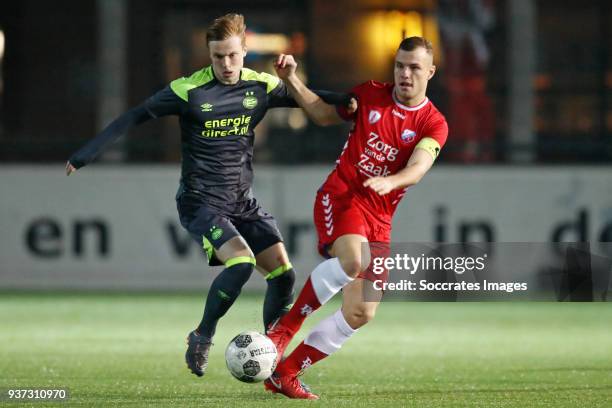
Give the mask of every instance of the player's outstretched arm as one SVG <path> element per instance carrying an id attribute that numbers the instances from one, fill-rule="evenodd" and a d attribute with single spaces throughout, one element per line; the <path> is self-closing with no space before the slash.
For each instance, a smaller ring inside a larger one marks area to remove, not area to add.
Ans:
<path id="1" fill-rule="evenodd" d="M 396 174 L 384 177 L 373 177 L 368 179 L 363 183 L 364 187 L 369 187 L 380 195 L 385 195 L 394 190 L 409 187 L 418 183 L 429 170 L 432 166 L 434 162 L 433 156 L 427 151 L 420 148 L 416 148 L 410 157 L 406 166 Z"/>
<path id="2" fill-rule="evenodd" d="M 319 125 L 324 126 L 341 123 L 342 119 L 336 110 L 335 106 L 329 104 L 324 101 L 316 94 L 309 89 L 299 78 L 296 74 L 297 63 L 291 55 L 280 54 L 274 64 L 277 75 L 284 80 L 290 93 L 296 101 L 305 111 L 311 120 Z M 353 97 L 349 103 L 348 110 L 350 114 L 357 109 L 357 102 Z"/>
<path id="3" fill-rule="evenodd" d="M 94 138 L 91 140 L 70 157 L 66 165 L 66 175 L 69 175 L 78 169 L 88 164 L 92 161 L 110 144 L 116 140 L 130 128 L 146 121 L 152 118 L 144 105 L 140 105 L 123 114 L 111 123 Z"/>

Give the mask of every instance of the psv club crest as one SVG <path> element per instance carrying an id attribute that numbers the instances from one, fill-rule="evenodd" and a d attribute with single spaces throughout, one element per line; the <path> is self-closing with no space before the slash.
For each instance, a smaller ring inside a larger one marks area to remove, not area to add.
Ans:
<path id="1" fill-rule="evenodd" d="M 253 109 L 257 106 L 258 102 L 257 98 L 254 96 L 254 92 L 252 91 L 247 91 L 244 98 L 242 103 L 243 103 L 244 108 L 252 110 Z"/>

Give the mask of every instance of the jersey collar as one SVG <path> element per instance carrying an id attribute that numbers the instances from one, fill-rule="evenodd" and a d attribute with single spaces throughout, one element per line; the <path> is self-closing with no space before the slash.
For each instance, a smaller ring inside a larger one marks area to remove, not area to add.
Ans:
<path id="1" fill-rule="evenodd" d="M 396 97 L 395 92 L 396 91 L 392 90 L 392 97 L 397 107 L 407 111 L 416 111 L 422 108 L 428 104 L 429 100 L 427 97 L 420 103 L 418 105 L 412 106 L 407 106 L 398 101 Z"/>

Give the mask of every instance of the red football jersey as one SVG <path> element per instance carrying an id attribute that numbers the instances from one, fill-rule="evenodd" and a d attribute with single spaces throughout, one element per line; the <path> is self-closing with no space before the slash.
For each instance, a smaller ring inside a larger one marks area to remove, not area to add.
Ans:
<path id="1" fill-rule="evenodd" d="M 390 220 L 399 202 L 407 189 L 395 190 L 382 197 L 371 189 L 361 186 L 366 179 L 377 176 L 388 176 L 396 173 L 405 167 L 417 144 L 425 137 L 434 139 L 441 148 L 447 139 L 448 127 L 445 118 L 427 98 L 417 106 L 410 107 L 403 105 L 396 100 L 393 93 L 393 84 L 370 81 L 354 88 L 351 92 L 358 100 L 358 110 L 352 115 L 348 115 L 345 108 L 338 108 L 339 114 L 346 120 L 354 121 L 353 127 L 335 168 L 322 186 L 321 191 L 328 191 L 354 198 L 385 220 Z"/>

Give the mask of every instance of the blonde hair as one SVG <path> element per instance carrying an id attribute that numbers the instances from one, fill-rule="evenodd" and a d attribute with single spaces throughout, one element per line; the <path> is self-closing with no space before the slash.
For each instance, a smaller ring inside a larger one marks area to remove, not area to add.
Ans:
<path id="1" fill-rule="evenodd" d="M 245 46 L 245 36 L 246 26 L 244 22 L 244 16 L 236 13 L 229 13 L 220 17 L 216 18 L 206 31 L 206 41 L 208 46 L 210 41 L 220 41 L 225 40 L 233 36 L 238 36 L 241 40 L 242 45 Z"/>

